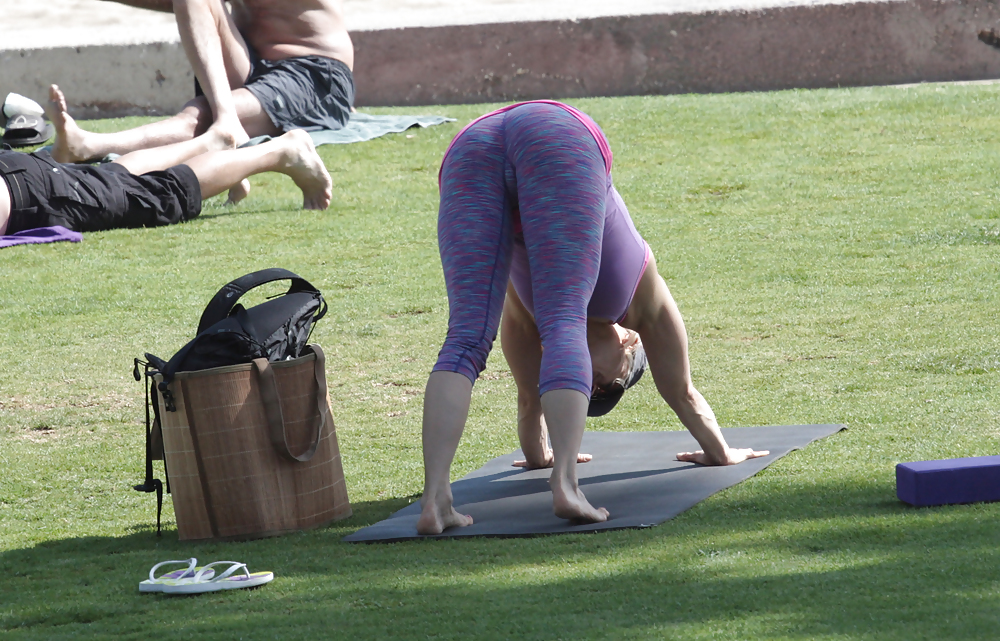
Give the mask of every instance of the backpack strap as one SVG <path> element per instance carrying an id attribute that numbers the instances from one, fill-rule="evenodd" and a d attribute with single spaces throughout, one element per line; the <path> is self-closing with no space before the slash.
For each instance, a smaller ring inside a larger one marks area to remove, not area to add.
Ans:
<path id="1" fill-rule="evenodd" d="M 151 444 L 151 432 L 150 409 L 151 399 L 153 404 L 157 403 L 155 396 L 155 385 L 152 380 L 155 369 L 151 375 L 151 362 L 142 362 L 137 357 L 134 361 L 133 377 L 138 381 L 142 383 L 144 378 L 146 409 L 145 471 L 145 479 L 143 483 L 134 486 L 134 490 L 146 493 L 157 492 L 157 536 L 161 536 L 161 519 L 163 500 L 163 483 L 158 479 L 154 478 L 153 463 L 153 454 Z M 159 418 L 158 407 L 154 406 L 154 414 Z M 141 363 L 144 367 L 144 373 L 140 374 L 139 367 Z"/>
<path id="2" fill-rule="evenodd" d="M 200 334 L 211 326 L 227 317 L 240 298 L 249 291 L 264 284 L 279 280 L 292 280 L 288 294 L 303 291 L 319 293 L 319 290 L 307 281 L 290 271 L 282 268 L 271 268 L 251 273 L 237 279 L 222 287 L 208 304 L 201 317 L 196 334 Z"/>

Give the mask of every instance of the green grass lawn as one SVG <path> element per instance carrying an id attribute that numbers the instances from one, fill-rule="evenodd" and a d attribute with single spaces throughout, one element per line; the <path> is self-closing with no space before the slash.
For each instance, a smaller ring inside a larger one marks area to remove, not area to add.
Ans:
<path id="1" fill-rule="evenodd" d="M 339 538 L 417 500 L 422 484 L 420 425 L 423 383 L 444 337 L 447 303 L 436 246 L 436 174 L 442 152 L 461 126 L 494 106 L 480 105 L 398 110 L 451 115 L 459 122 L 360 144 L 319 149 L 336 182 L 329 211 L 299 212 L 300 194 L 283 175 L 256 176 L 250 198 L 233 210 L 211 201 L 200 218 L 181 226 L 87 234 L 83 243 L 13 248 L 0 251 L 0 633 L 3 639 L 415 639 L 994 639 L 1000 619 L 1000 504 L 911 509 L 895 499 L 894 465 L 902 461 L 995 454 L 1000 450 L 1000 342 L 998 331 L 1000 85 L 929 85 L 920 87 L 576 100 L 605 129 L 615 151 L 615 181 L 686 317 L 695 381 L 725 426 L 845 422 L 850 430 L 818 442 L 657 528 L 531 539 L 435 541 L 379 545 L 345 545 Z M 130 489 L 142 479 L 142 390 L 131 378 L 132 359 L 148 350 L 166 358 L 191 337 L 205 303 L 222 283 L 270 265 L 287 267 L 322 289 L 332 309 L 313 334 L 324 349 L 354 517 L 317 531 L 245 543 L 178 543 L 168 500 L 164 535 L 155 537 L 155 500 Z M 453 468 L 455 478 L 516 447 L 513 382 L 498 348 L 475 390 L 469 424 Z M 273 570 L 277 579 L 263 589 L 183 598 L 139 594 L 136 585 L 158 560 L 189 557 L 246 560 L 252 570 Z M 590 429 L 623 431 L 681 429 L 647 379 Z M 88 123 L 104 131 L 135 125 L 135 119 Z"/>

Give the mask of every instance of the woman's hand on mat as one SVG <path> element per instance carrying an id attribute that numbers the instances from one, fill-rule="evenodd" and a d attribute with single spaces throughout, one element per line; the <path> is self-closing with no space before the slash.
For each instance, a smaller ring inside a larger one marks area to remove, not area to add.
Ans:
<path id="1" fill-rule="evenodd" d="M 524 467 L 530 470 L 537 469 L 551 468 L 553 466 L 554 458 L 551 452 L 548 452 L 544 461 L 540 464 L 530 463 L 526 460 L 515 460 L 513 464 L 514 467 Z M 585 463 L 590 461 L 594 458 L 591 454 L 579 453 L 577 457 L 577 463 Z"/>
<path id="2" fill-rule="evenodd" d="M 728 460 L 720 462 L 714 459 L 701 450 L 693 452 L 686 452 L 678 453 L 676 457 L 678 461 L 688 462 L 692 462 L 703 465 L 733 465 L 738 464 L 749 459 L 761 457 L 769 455 L 769 451 L 756 451 L 750 448 L 728 448 L 727 452 Z"/>

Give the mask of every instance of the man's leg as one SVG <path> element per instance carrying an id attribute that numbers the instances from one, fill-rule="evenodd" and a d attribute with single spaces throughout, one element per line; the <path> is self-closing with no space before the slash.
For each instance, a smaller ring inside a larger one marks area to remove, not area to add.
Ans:
<path id="1" fill-rule="evenodd" d="M 116 159 L 114 163 L 123 165 L 132 174 L 139 175 L 154 171 L 163 170 L 176 165 L 181 164 L 197 156 L 213 151 L 231 150 L 234 146 L 231 138 L 226 136 L 220 131 L 215 128 L 210 128 L 207 132 L 188 140 L 167 145 L 147 149 L 143 149 L 128 153 Z"/>
<path id="2" fill-rule="evenodd" d="M 81 129 L 69 114 L 65 98 L 60 90 L 53 84 L 52 106 L 48 114 L 56 130 L 56 139 L 51 153 L 57 162 L 83 162 L 104 157 L 109 154 L 127 154 L 135 151 L 154 148 L 189 140 L 206 132 L 212 124 L 211 113 L 203 96 L 189 102 L 181 112 L 172 117 L 133 129 L 110 133 L 96 133 Z M 245 115 L 247 128 L 255 137 L 261 135 L 280 135 L 280 131 L 275 128 L 255 97 L 245 89 L 239 89 L 232 93 L 239 112 Z"/>
<path id="3" fill-rule="evenodd" d="M 8 186 L 5 179 L 0 176 L 0 236 L 5 235 L 11 210 L 11 198 Z"/>
<path id="4" fill-rule="evenodd" d="M 114 161 L 137 175 L 163 170 L 179 164 L 187 164 L 198 178 L 203 199 L 210 198 L 240 183 L 250 176 L 271 171 L 289 175 L 304 194 L 303 207 L 307 209 L 327 209 L 332 197 L 332 181 L 308 134 L 300 130 L 294 130 L 270 141 L 256 146 L 237 149 L 228 149 L 222 134 L 214 129 L 194 139 L 162 147 L 129 153 Z"/>
<path id="5" fill-rule="evenodd" d="M 332 181 L 307 132 L 295 129 L 271 141 L 251 147 L 213 151 L 194 157 L 184 163 L 194 171 L 200 183 L 203 200 L 223 192 L 250 176 L 265 172 L 277 172 L 290 176 L 303 193 L 303 209 L 327 209 L 332 198 Z"/>
<path id="6" fill-rule="evenodd" d="M 204 97 L 190 101 L 181 112 L 172 117 L 133 129 L 111 133 L 94 133 L 82 129 L 69 114 L 65 96 L 55 84 L 50 89 L 50 108 L 47 113 L 55 128 L 56 137 L 51 154 L 55 160 L 64 163 L 83 162 L 101 158 L 112 153 L 125 154 L 136 150 L 157 147 L 191 139 L 208 128 L 211 123 L 210 112 Z"/>

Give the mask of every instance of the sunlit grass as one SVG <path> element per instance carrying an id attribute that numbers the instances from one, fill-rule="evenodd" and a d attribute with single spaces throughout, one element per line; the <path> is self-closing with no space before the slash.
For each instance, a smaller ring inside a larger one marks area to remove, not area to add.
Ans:
<path id="1" fill-rule="evenodd" d="M 900 461 L 996 454 L 1000 446 L 998 303 L 998 86 L 927 85 L 922 87 L 578 100 L 606 131 L 615 154 L 614 178 L 686 317 L 694 377 L 724 426 L 839 422 L 850 429 L 799 451 L 665 524 L 648 530 L 530 539 L 347 545 L 339 537 L 383 518 L 417 498 L 423 482 L 419 432 L 423 385 L 443 338 L 448 310 L 436 245 L 436 172 L 441 155 L 456 131 L 491 105 L 435 107 L 418 111 L 456 116 L 459 122 L 364 143 L 320 148 L 336 183 L 334 202 L 327 212 L 301 212 L 298 190 L 281 175 L 258 176 L 249 199 L 232 211 L 213 200 L 195 222 L 169 228 L 89 234 L 83 243 L 6 249 L 0 252 L 0 623 L 4 638 L 392 638 L 980 639 L 995 637 L 1000 601 L 995 504 L 912 510 L 895 500 L 894 465 Z M 191 337 L 205 303 L 219 286 L 244 273 L 269 266 L 286 266 L 322 289 L 332 309 L 313 336 L 326 350 L 334 410 L 355 516 L 323 530 L 247 543 L 177 543 L 168 502 L 164 537 L 153 535 L 154 501 L 129 489 L 142 477 L 141 389 L 131 378 L 132 358 L 148 351 L 167 357 Z M 206 561 L 234 558 L 277 573 L 275 582 L 259 590 L 180 599 L 138 594 L 136 584 L 156 561 L 190 556 Z M 513 381 L 497 349 L 475 393 L 468 427 L 453 468 L 456 478 L 515 448 Z M 645 380 L 609 415 L 590 424 L 600 430 L 680 429 L 679 423 Z M 110 131 L 136 123 L 128 119 L 87 124 Z"/>

